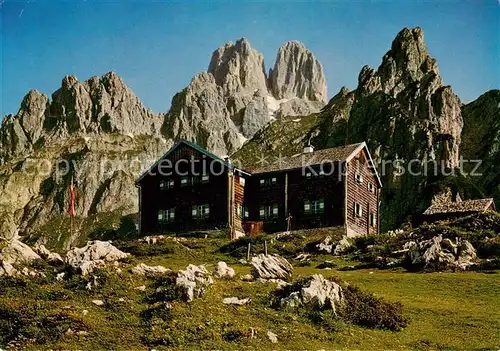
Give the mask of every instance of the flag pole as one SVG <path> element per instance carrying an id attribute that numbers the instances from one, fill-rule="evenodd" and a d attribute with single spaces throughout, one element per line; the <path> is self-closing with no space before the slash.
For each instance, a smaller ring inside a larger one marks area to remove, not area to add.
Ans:
<path id="1" fill-rule="evenodd" d="M 72 239 L 73 235 L 73 214 L 71 208 L 72 210 L 73 193 L 74 189 L 73 188 L 73 176 L 71 177 L 70 192 L 70 236 Z"/>

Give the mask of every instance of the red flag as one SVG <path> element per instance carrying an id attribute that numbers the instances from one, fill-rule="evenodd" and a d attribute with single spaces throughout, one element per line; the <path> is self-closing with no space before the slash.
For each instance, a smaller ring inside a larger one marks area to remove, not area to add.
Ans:
<path id="1" fill-rule="evenodd" d="M 70 217 L 74 217 L 75 215 L 75 189 L 72 183 L 69 186 L 70 201 L 69 202 L 69 213 Z"/>

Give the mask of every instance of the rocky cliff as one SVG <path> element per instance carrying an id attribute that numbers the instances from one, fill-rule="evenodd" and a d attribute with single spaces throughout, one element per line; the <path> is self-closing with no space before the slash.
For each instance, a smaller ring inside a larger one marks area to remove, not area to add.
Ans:
<path id="1" fill-rule="evenodd" d="M 173 97 L 171 110 L 166 113 L 154 113 L 145 107 L 119 76 L 113 72 L 81 82 L 74 76 L 65 76 L 60 87 L 50 97 L 35 90 L 30 91 L 24 98 L 17 114 L 8 116 L 2 122 L 0 136 L 0 236 L 11 237 L 18 231 L 32 239 L 53 244 L 66 248 L 78 242 L 81 228 L 77 228 L 70 234 L 70 224 L 66 214 L 68 203 L 68 186 L 72 179 L 77 189 L 76 213 L 79 218 L 91 218 L 88 228 L 98 221 L 97 216 L 108 212 L 119 216 L 137 212 L 137 192 L 133 183 L 140 173 L 170 148 L 174 141 L 181 138 L 194 141 L 216 154 L 223 155 L 233 152 L 265 125 L 279 116 L 311 113 L 319 110 L 325 102 L 314 97 L 315 82 L 324 82 L 321 66 L 304 46 L 297 44 L 296 59 L 307 57 L 307 63 L 296 67 L 293 73 L 302 88 L 286 88 L 287 82 L 280 82 L 281 90 L 290 92 L 285 99 L 277 100 L 269 89 L 262 55 L 250 46 L 248 40 L 242 39 L 233 44 L 227 43 L 213 53 L 208 70 L 195 76 L 187 87 Z M 321 94 L 326 94 L 326 86 L 321 86 Z M 311 63 L 316 67 L 312 71 L 307 68 Z"/>
<path id="2" fill-rule="evenodd" d="M 174 97 L 163 129 L 167 135 L 173 138 L 185 138 L 208 148 L 216 154 L 225 155 L 233 153 L 248 139 L 269 122 L 283 116 L 307 115 L 317 112 L 324 106 L 326 99 L 326 83 L 321 64 L 305 46 L 298 42 L 288 42 L 280 48 L 274 68 L 268 78 L 265 71 L 263 55 L 254 49 L 246 39 L 240 39 L 234 44 L 230 42 L 216 50 L 213 54 L 208 67 L 208 71 L 195 76 L 188 87 Z"/>
<path id="3" fill-rule="evenodd" d="M 85 217 L 104 212 L 133 213 L 137 211 L 137 195 L 134 182 L 139 173 L 168 149 L 173 142 L 162 137 L 160 131 L 164 118 L 164 114 L 156 114 L 145 108 L 137 97 L 115 73 L 111 72 L 101 77 L 94 77 L 81 83 L 73 76 L 63 77 L 61 88 L 52 94 L 52 98 L 35 90 L 30 91 L 23 100 L 16 116 L 8 116 L 3 120 L 0 134 L 0 234 L 5 237 L 12 236 L 17 231 L 29 236 L 35 235 L 47 223 L 58 218 L 67 211 L 68 203 L 68 186 L 72 179 L 77 188 L 76 212 L 78 216 Z M 78 237 L 58 236 L 63 247 L 69 247 Z"/>
<path id="4" fill-rule="evenodd" d="M 461 154 L 464 160 L 472 160 L 464 165 L 468 174 L 469 172 L 468 182 L 473 185 L 475 189 L 480 191 L 482 196 L 487 196 L 494 197 L 498 209 L 500 205 L 500 90 L 491 90 L 482 95 L 474 101 L 462 107 L 462 113 L 464 121 L 464 126 L 462 132 L 462 143 L 460 148 Z M 478 162 L 480 162 L 479 168 L 475 169 Z"/>
<path id="5" fill-rule="evenodd" d="M 359 75 L 357 88 L 353 92 L 344 87 L 329 101 L 320 114 L 312 119 L 286 119 L 261 131 L 239 151 L 233 156 L 242 160 L 257 161 L 251 155 L 293 154 L 300 151 L 310 139 L 318 149 L 363 141 L 367 142 L 381 173 L 384 186 L 382 196 L 381 214 L 382 226 L 385 230 L 407 219 L 410 214 L 425 210 L 434 195 L 442 190 L 444 177 L 459 166 L 463 122 L 460 101 L 450 87 L 443 84 L 436 62 L 429 54 L 420 28 L 405 28 L 395 38 L 389 51 L 384 55 L 381 65 L 375 70 L 367 66 L 363 67 Z M 294 125 L 298 130 L 283 136 L 277 129 L 286 129 Z M 404 168 L 404 174 L 400 173 L 398 166 Z M 289 148 L 279 147 L 284 142 Z"/>

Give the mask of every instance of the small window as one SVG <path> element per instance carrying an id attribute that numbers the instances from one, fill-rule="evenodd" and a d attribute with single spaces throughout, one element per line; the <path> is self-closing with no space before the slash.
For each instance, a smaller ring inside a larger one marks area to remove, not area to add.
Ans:
<path id="1" fill-rule="evenodd" d="M 248 207 L 244 206 L 246 207 L 243 207 L 244 218 L 249 218 L 249 212 Z"/>
<path id="2" fill-rule="evenodd" d="M 317 214 L 324 213 L 324 199 L 320 199 L 316 200 L 311 200 L 313 201 L 306 200 L 304 203 L 304 213 L 307 214 Z"/>
<path id="3" fill-rule="evenodd" d="M 277 218 L 279 214 L 279 208 L 278 204 L 274 204 L 272 205 L 268 205 L 260 206 L 259 211 L 259 215 L 260 219 L 264 219 Z"/>
<path id="4" fill-rule="evenodd" d="M 237 213 L 238 217 L 242 218 L 242 206 L 238 204 L 237 207 Z"/>
<path id="5" fill-rule="evenodd" d="M 369 218 L 369 225 L 374 228 L 378 227 L 377 226 L 376 220 L 376 216 L 375 213 L 371 212 Z"/>
<path id="6" fill-rule="evenodd" d="M 277 217 L 278 215 L 278 213 L 279 209 L 277 204 L 274 204 L 272 208 L 272 213 L 273 217 Z"/>
<path id="7" fill-rule="evenodd" d="M 165 190 L 167 187 L 167 182 L 165 180 L 161 180 L 159 184 L 160 191 L 161 190 Z"/>
<path id="8" fill-rule="evenodd" d="M 189 180 L 188 177 L 182 177 L 180 183 L 181 187 L 184 187 L 188 185 L 189 184 Z"/>
<path id="9" fill-rule="evenodd" d="M 243 188 L 245 185 L 245 178 L 241 177 L 239 177 L 239 183 Z"/>
<path id="10" fill-rule="evenodd" d="M 363 178 L 361 173 L 356 173 L 355 175 L 355 179 L 358 184 L 362 184 L 363 182 Z"/>
<path id="11" fill-rule="evenodd" d="M 310 201 L 305 201 L 304 204 L 304 211 L 306 214 L 310 213 L 311 209 Z"/>
<path id="12" fill-rule="evenodd" d="M 160 223 L 164 223 L 173 222 L 175 219 L 175 208 L 170 208 L 172 209 L 163 210 L 159 210 L 158 213 L 158 222 Z"/>
<path id="13" fill-rule="evenodd" d="M 201 205 L 196 205 L 192 206 L 192 218 L 197 219 L 205 219 L 209 217 L 210 213 L 210 205 L 208 204 L 205 204 Z"/>
<path id="14" fill-rule="evenodd" d="M 369 192 L 374 193 L 375 193 L 375 187 L 373 183 L 369 182 L 368 184 L 368 188 Z"/>
<path id="15" fill-rule="evenodd" d="M 173 180 L 169 180 L 167 183 L 167 188 L 169 189 L 173 189 L 175 185 L 175 181 Z"/>
<path id="16" fill-rule="evenodd" d="M 207 174 L 203 174 L 201 178 L 201 182 L 204 183 L 208 183 L 209 181 L 209 175 Z"/>
<path id="17" fill-rule="evenodd" d="M 312 173 L 310 172 L 306 172 L 305 176 L 307 177 L 305 178 L 311 178 L 312 177 Z"/>
<path id="18" fill-rule="evenodd" d="M 315 214 L 322 213 L 324 213 L 324 200 L 322 199 L 318 199 L 320 200 L 315 200 L 311 202 L 311 212 Z"/>
<path id="19" fill-rule="evenodd" d="M 362 208 L 361 204 L 357 203 L 355 203 L 354 206 L 354 212 L 355 216 L 360 217 L 362 216 Z"/>
<path id="20" fill-rule="evenodd" d="M 263 186 L 268 186 L 275 185 L 277 182 L 277 178 L 275 177 L 270 178 L 260 179 L 260 185 Z"/>

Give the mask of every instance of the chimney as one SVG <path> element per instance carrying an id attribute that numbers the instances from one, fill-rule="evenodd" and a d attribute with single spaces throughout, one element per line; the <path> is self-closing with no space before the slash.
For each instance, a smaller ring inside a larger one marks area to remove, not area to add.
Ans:
<path id="1" fill-rule="evenodd" d="M 303 150 L 303 153 L 312 153 L 314 150 L 313 146 L 309 145 L 307 146 L 305 146 Z"/>

